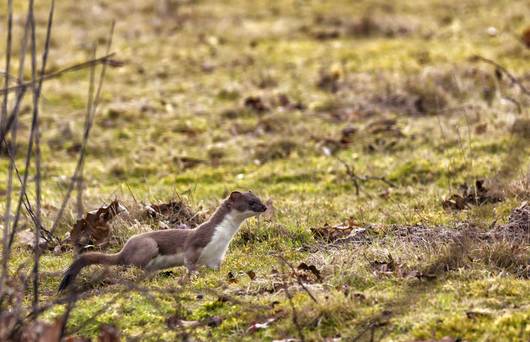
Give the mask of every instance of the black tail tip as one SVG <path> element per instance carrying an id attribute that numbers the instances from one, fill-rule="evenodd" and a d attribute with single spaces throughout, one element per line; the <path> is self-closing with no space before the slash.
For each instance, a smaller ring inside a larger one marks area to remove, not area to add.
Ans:
<path id="1" fill-rule="evenodd" d="M 64 291 L 70 284 L 72 280 L 72 275 L 68 274 L 66 274 L 63 278 L 60 284 L 59 283 L 58 291 L 56 292 L 60 293 Z"/>

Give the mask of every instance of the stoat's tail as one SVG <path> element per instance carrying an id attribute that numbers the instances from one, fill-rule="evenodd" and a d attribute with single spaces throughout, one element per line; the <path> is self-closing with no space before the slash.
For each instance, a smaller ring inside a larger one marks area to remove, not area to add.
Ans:
<path id="1" fill-rule="evenodd" d="M 120 253 L 114 254 L 107 254 L 96 252 L 90 252 L 81 255 L 78 259 L 74 261 L 70 267 L 65 271 L 63 278 L 58 288 L 58 292 L 60 292 L 67 288 L 75 279 L 78 274 L 81 270 L 83 268 L 90 265 L 95 264 L 115 265 L 120 264 Z"/>

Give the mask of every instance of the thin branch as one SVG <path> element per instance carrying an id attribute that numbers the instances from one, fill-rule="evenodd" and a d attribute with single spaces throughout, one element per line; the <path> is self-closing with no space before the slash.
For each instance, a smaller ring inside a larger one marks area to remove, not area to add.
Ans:
<path id="1" fill-rule="evenodd" d="M 14 235 L 15 228 L 12 228 L 12 232 L 10 233 L 11 210 L 11 206 L 13 187 L 13 171 L 15 167 L 14 159 L 16 154 L 16 149 L 17 127 L 19 109 L 26 90 L 24 86 L 17 93 L 15 103 L 10 116 L 7 121 L 4 127 L 0 126 L 0 140 L 0 146 L 4 143 L 8 154 L 12 157 L 9 164 L 6 208 L 4 216 L 4 231 L 3 240 L 4 246 L 3 250 L 2 279 L 5 280 L 7 276 L 7 265 L 10 253 L 11 245 Z M 27 46 L 28 34 L 30 27 L 30 16 L 28 12 L 25 24 L 19 59 L 19 78 L 22 77 L 24 70 L 24 64 Z M 12 147 L 10 147 L 5 138 L 9 131 L 11 132 L 12 138 L 11 143 Z M 18 214 L 19 207 L 17 211 Z"/>
<path id="2" fill-rule="evenodd" d="M 298 275 L 293 265 L 288 262 L 283 256 L 279 255 L 277 255 L 278 258 L 289 267 L 295 276 L 297 280 L 298 283 L 302 288 L 309 296 L 315 303 L 319 303 L 318 302 L 316 298 L 303 283 L 299 276 Z"/>
<path id="3" fill-rule="evenodd" d="M 6 89 L 9 85 L 9 80 L 11 63 L 12 43 L 12 32 L 13 10 L 13 4 L 12 0 L 8 0 L 7 5 L 7 27 L 6 50 L 6 55 L 5 74 L 6 76 L 4 82 L 4 86 Z M 0 114 L 0 127 L 3 127 L 4 119 L 7 114 L 8 93 L 5 93 L 3 99 L 2 106 Z"/>
<path id="4" fill-rule="evenodd" d="M 13 172 L 12 165 L 10 162 L 8 172 L 8 181 L 6 197 L 6 206 L 3 220 L 4 224 L 3 241 L 3 249 L 2 253 L 3 257 L 2 264 L 2 277 L 0 284 L 3 286 L 5 278 L 7 275 L 7 259 L 5 258 L 7 251 L 7 241 L 10 219 L 12 184 L 12 178 Z M 7 5 L 8 9 L 7 32 L 6 52 L 5 81 L 4 86 L 8 88 L 9 84 L 10 63 L 11 57 L 12 26 L 13 8 L 12 0 L 8 0 Z M 0 129 L 4 128 L 4 121 L 7 114 L 8 94 L 6 93 L 3 98 L 2 107 L 0 114 Z M 9 152 L 10 147 L 7 143 L 5 146 Z M 14 150 L 16 144 L 16 140 L 12 145 Z"/>
<path id="5" fill-rule="evenodd" d="M 115 54 L 113 53 L 104 56 L 99 58 L 74 65 L 69 67 L 50 74 L 44 76 L 42 79 L 44 81 L 59 77 L 66 73 L 81 70 L 91 66 L 100 64 L 113 66 L 113 67 L 121 65 L 110 58 Z M 11 127 L 18 111 L 19 105 L 22 99 L 25 92 L 26 88 L 33 85 L 32 81 L 22 83 L 17 86 L 8 88 L 0 89 L 0 95 L 16 90 L 19 91 L 15 104 L 15 108 L 7 119 L 4 127 L 2 129 L 0 126 L 0 141 L 3 141 L 4 136 L 6 135 L 10 127 Z M 39 81 L 40 79 L 36 80 Z"/>
<path id="6" fill-rule="evenodd" d="M 97 109 L 97 105 L 99 104 L 99 99 L 106 70 L 106 64 L 104 63 L 101 70 L 98 86 L 92 105 L 90 105 L 91 111 L 87 112 L 83 139 L 79 155 L 77 164 L 67 190 L 66 194 L 50 231 L 53 234 L 56 229 L 63 214 L 72 192 L 84 160 L 89 137 L 91 129 Z M 108 56 L 110 51 L 115 24 L 113 21 L 108 39 L 107 50 L 107 54 Z"/>
<path id="7" fill-rule="evenodd" d="M 361 176 L 357 175 L 352 167 L 347 163 L 343 160 L 336 156 L 333 157 L 340 162 L 346 168 L 346 172 L 352 181 L 355 187 L 357 197 L 360 193 L 361 182 L 366 182 L 371 180 L 375 180 L 383 182 L 391 187 L 396 187 L 396 184 L 388 180 L 384 177 L 372 176 L 365 176 L 367 175 Z"/>
<path id="8" fill-rule="evenodd" d="M 31 45 L 33 96 L 33 114 L 35 125 L 35 143 L 36 175 L 35 183 L 36 189 L 36 211 L 35 215 L 36 219 L 35 230 L 35 246 L 33 274 L 34 280 L 33 285 L 33 310 L 37 309 L 39 298 L 38 294 L 39 286 L 39 277 L 40 247 L 39 242 L 41 234 L 40 230 L 41 226 L 41 165 L 40 142 L 39 117 L 39 101 L 42 88 L 43 77 L 44 77 L 50 46 L 51 34 L 55 4 L 55 0 L 52 0 L 49 11 L 44 49 L 41 62 L 40 79 L 36 83 L 36 42 L 35 35 L 36 31 L 34 14 L 33 10 L 34 0 L 30 0 L 31 26 Z"/>
<path id="9" fill-rule="evenodd" d="M 99 64 L 108 65 L 112 67 L 118 67 L 122 65 L 122 63 L 112 60 L 112 58 L 116 53 L 109 53 L 106 55 L 98 58 L 94 60 L 87 61 L 70 66 L 52 73 L 41 76 L 35 81 L 38 82 L 47 81 L 61 76 L 66 73 L 77 71 Z M 21 88 L 33 86 L 34 82 L 32 81 L 25 81 L 27 82 L 22 82 L 16 86 L 12 86 L 7 88 L 0 89 L 0 96 L 10 92 L 15 91 Z"/>
<path id="10" fill-rule="evenodd" d="M 495 61 L 484 57 L 479 55 L 475 55 L 470 58 L 471 61 L 480 61 L 484 62 L 493 66 L 499 71 L 506 75 L 510 80 L 511 82 L 519 87 L 522 92 L 528 96 L 530 96 L 530 90 L 527 89 L 521 81 L 508 70 L 504 67 Z"/>
<path id="11" fill-rule="evenodd" d="M 95 72 L 95 64 L 90 69 L 89 90 L 88 88 L 86 115 L 85 127 L 88 123 L 88 120 L 90 120 L 90 116 L 93 110 L 94 98 Z M 76 178 L 77 188 L 77 215 L 78 219 L 82 218 L 84 210 L 83 209 L 83 202 L 82 198 L 83 188 L 83 172 L 84 160 L 81 160 L 79 169 L 79 173 Z M 96 46 L 94 46 L 92 55 L 92 59 L 94 59 L 96 55 Z"/>
<path id="12" fill-rule="evenodd" d="M 290 293 L 288 289 L 285 272 L 285 267 L 283 263 L 282 263 L 280 269 L 281 267 L 282 281 L 282 286 L 287 297 L 292 311 L 292 319 L 295 326 L 297 330 L 300 340 L 303 342 L 305 341 L 305 339 L 302 328 L 299 322 L 298 318 L 298 314 L 292 299 L 292 295 Z"/>

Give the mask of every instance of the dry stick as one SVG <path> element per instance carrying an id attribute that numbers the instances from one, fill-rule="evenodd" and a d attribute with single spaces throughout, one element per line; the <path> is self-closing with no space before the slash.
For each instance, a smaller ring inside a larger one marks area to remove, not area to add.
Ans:
<path id="1" fill-rule="evenodd" d="M 4 86 L 6 89 L 9 85 L 10 65 L 11 58 L 12 38 L 12 29 L 13 7 L 12 0 L 8 0 L 7 4 L 8 10 L 7 27 L 6 50 L 5 78 L 4 82 Z M 3 127 L 4 122 L 4 118 L 7 114 L 8 94 L 4 94 L 4 96 L 2 104 L 2 108 L 0 114 L 0 127 Z"/>
<path id="2" fill-rule="evenodd" d="M 303 333 L 302 328 L 298 320 L 298 315 L 292 299 L 292 296 L 288 290 L 287 281 L 286 283 L 285 267 L 283 263 L 282 262 L 280 269 L 281 267 L 282 279 L 282 286 L 284 289 L 286 296 L 287 297 L 292 310 L 292 319 L 295 326 L 299 335 L 300 341 L 304 342 L 305 340 Z"/>
<path id="3" fill-rule="evenodd" d="M 90 69 L 89 90 L 88 88 L 87 102 L 85 128 L 88 124 L 89 117 L 93 110 L 94 98 L 95 72 L 95 64 Z M 82 160 L 79 169 L 79 173 L 76 179 L 77 189 L 77 218 L 81 219 L 83 215 L 83 204 L 82 200 L 83 186 L 83 172 L 84 160 Z M 94 59 L 96 55 L 96 51 L 97 47 L 94 44 L 92 56 L 92 59 Z"/>
<path id="4" fill-rule="evenodd" d="M 85 156 L 87 143 L 97 108 L 105 74 L 106 68 L 106 64 L 103 64 L 95 97 L 92 105 L 91 106 L 92 111 L 87 113 L 86 117 L 84 134 L 81 148 L 77 164 L 67 190 L 67 192 L 64 198 L 59 211 L 50 230 L 53 235 L 63 214 L 72 192 Z M 113 21 L 109 35 L 107 47 L 107 55 L 109 55 L 110 47 L 111 47 L 115 24 Z"/>
<path id="5" fill-rule="evenodd" d="M 66 331 L 66 327 L 68 320 L 77 300 L 77 295 L 75 292 L 73 295 L 68 297 L 68 302 L 67 307 L 62 319 L 59 340 L 60 342 L 64 336 Z"/>
<path id="6" fill-rule="evenodd" d="M 360 182 L 365 182 L 369 180 L 377 180 L 385 183 L 391 187 L 396 187 L 396 185 L 392 182 L 388 180 L 384 177 L 370 176 L 360 176 L 356 175 L 352 167 L 347 163 L 343 160 L 336 156 L 335 155 L 335 159 L 336 159 L 343 164 L 346 169 L 347 174 L 351 179 L 354 184 L 356 191 L 356 193 L 357 197 L 360 193 Z"/>
<path id="7" fill-rule="evenodd" d="M 498 70 L 504 74 L 510 79 L 512 83 L 517 85 L 523 93 L 529 96 L 530 96 L 530 90 L 527 89 L 522 82 L 504 67 L 498 63 L 493 60 L 484 57 L 479 55 L 475 55 L 471 57 L 472 60 L 476 60 L 484 62 L 493 66 Z"/>
<path id="8" fill-rule="evenodd" d="M 93 60 L 91 60 L 76 64 L 57 71 L 49 74 L 44 75 L 40 77 L 36 80 L 37 82 L 46 81 L 62 76 L 63 74 L 84 69 L 94 64 L 100 64 L 109 65 L 112 67 L 119 67 L 123 64 L 112 60 L 112 58 L 116 53 L 110 53 L 106 55 Z M 18 89 L 26 87 L 33 86 L 34 81 L 27 81 L 25 82 L 21 82 L 20 84 L 6 88 L 0 89 L 0 95 L 4 95 L 6 93 L 18 90 Z"/>
<path id="9" fill-rule="evenodd" d="M 7 276 L 7 265 L 9 257 L 12 240 L 14 236 L 9 234 L 9 229 L 11 218 L 11 204 L 13 188 L 13 170 L 15 167 L 14 160 L 16 153 L 16 144 L 17 130 L 18 114 L 22 100 L 25 94 L 26 88 L 22 87 L 17 92 L 14 106 L 6 123 L 5 127 L 3 127 L 4 131 L 0 132 L 0 147 L 3 142 L 9 155 L 13 154 L 9 164 L 6 208 L 4 216 L 4 228 L 3 243 L 4 241 L 2 272 L 2 279 L 5 280 Z M 28 13 L 25 24 L 23 37 L 19 59 L 19 80 L 23 76 L 28 34 L 30 26 L 30 17 Z M 10 130 L 11 132 L 13 149 L 11 150 L 5 138 L 5 137 Z"/>
<path id="10" fill-rule="evenodd" d="M 26 193 L 24 193 L 24 200 L 23 204 L 27 212 L 35 225 L 39 224 L 38 223 L 36 216 L 32 208 L 31 203 Z M 42 236 L 48 243 L 55 239 L 56 240 L 60 240 L 54 236 L 40 223 L 40 229 Z M 19 170 L 16 165 L 16 163 L 14 159 L 14 155 L 8 150 L 8 156 L 12 164 L 13 162 L 13 167 L 16 174 L 20 183 L 22 184 L 22 178 Z M 12 241 L 10 241 L 9 247 L 11 247 Z M 42 234 L 45 233 L 46 235 Z"/>
<path id="11" fill-rule="evenodd" d="M 7 261 L 5 258 L 5 254 L 7 246 L 7 236 L 11 206 L 12 178 L 13 171 L 11 162 L 9 165 L 7 190 L 6 197 L 6 206 L 4 216 L 3 249 L 2 278 L 0 284 L 2 287 L 4 283 L 4 278 L 7 274 Z M 11 57 L 12 25 L 13 9 L 12 0 L 8 0 L 7 7 L 8 5 L 8 17 L 6 50 L 5 83 L 5 87 L 9 86 L 10 61 Z M 2 107 L 0 114 L 0 129 L 2 129 L 4 125 L 4 119 L 7 115 L 8 94 L 6 93 L 3 98 Z M 10 146 L 6 144 L 6 150 L 9 150 Z M 13 149 L 16 145 L 16 141 L 13 146 Z"/>
<path id="12" fill-rule="evenodd" d="M 113 53 L 102 57 L 77 64 L 47 75 L 43 76 L 41 81 L 46 81 L 55 78 L 59 77 L 66 73 L 80 70 L 84 69 L 93 65 L 104 64 L 104 65 L 108 64 L 114 67 L 119 65 L 112 62 L 111 57 L 115 55 Z M 8 88 L 0 89 L 0 96 L 7 92 L 16 91 L 20 92 L 16 99 L 15 106 L 17 109 L 12 111 L 11 115 L 7 118 L 6 123 L 4 128 L 0 127 L 0 141 L 3 141 L 3 139 L 12 125 L 15 118 L 14 112 L 18 112 L 19 105 L 27 87 L 32 86 L 33 82 L 29 81 L 30 82 L 20 82 L 18 86 Z M 40 79 L 36 80 L 39 81 Z"/>
<path id="13" fill-rule="evenodd" d="M 315 303 L 319 303 L 318 302 L 316 298 L 303 283 L 301 280 L 292 264 L 289 263 L 283 256 L 279 255 L 276 256 L 291 269 L 293 273 L 296 277 L 298 283 L 309 296 Z"/>
<path id="14" fill-rule="evenodd" d="M 38 223 L 35 225 L 34 238 L 34 261 L 32 270 L 33 290 L 32 311 L 35 311 L 38 305 L 39 266 L 40 252 L 39 246 L 40 234 L 39 228 L 40 224 L 40 199 L 41 193 L 39 177 L 40 177 L 40 155 L 39 122 L 38 99 L 38 86 L 35 82 L 36 76 L 36 46 L 34 8 L 34 0 L 29 0 L 29 9 L 31 33 L 30 45 L 31 47 L 31 76 L 33 83 L 32 89 L 33 97 L 33 107 L 34 127 L 33 138 L 35 142 L 35 155 L 36 173 L 35 177 L 36 199 L 36 206 L 37 210 L 36 217 Z"/>
<path id="15" fill-rule="evenodd" d="M 42 84 L 47 62 L 50 45 L 51 35 L 51 31 L 53 23 L 53 17 L 55 5 L 55 0 L 52 0 L 49 11 L 44 49 L 41 63 L 40 78 L 36 84 L 36 58 L 35 21 L 33 13 L 33 6 L 34 0 L 30 0 L 31 26 L 31 46 L 32 68 L 33 98 L 33 115 L 35 123 L 35 130 L 34 134 L 35 144 L 36 174 L 36 212 L 35 216 L 37 221 L 35 225 L 35 258 L 33 270 L 34 281 L 33 286 L 34 295 L 33 302 L 33 311 L 38 307 L 39 271 L 40 252 L 39 241 L 41 234 L 40 230 L 41 226 L 41 179 L 40 148 L 39 115 L 39 100 L 42 88 Z"/>

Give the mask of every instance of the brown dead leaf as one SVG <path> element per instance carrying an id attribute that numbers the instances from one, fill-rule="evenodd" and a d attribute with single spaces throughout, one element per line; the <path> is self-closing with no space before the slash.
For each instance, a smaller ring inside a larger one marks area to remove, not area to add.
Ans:
<path id="1" fill-rule="evenodd" d="M 96 210 L 89 211 L 84 218 L 77 220 L 70 234 L 70 240 L 76 249 L 83 249 L 90 245 L 102 245 L 108 242 L 109 235 L 111 227 L 107 224 L 117 215 L 122 212 L 126 212 L 128 210 L 116 200 L 115 200 L 107 206 L 104 206 Z"/>
<path id="2" fill-rule="evenodd" d="M 337 239 L 346 237 L 350 234 L 354 227 L 341 225 L 335 226 L 331 226 L 326 223 L 323 227 L 315 228 L 311 228 L 311 231 L 316 239 L 323 240 L 329 242 L 337 240 Z"/>
<path id="3" fill-rule="evenodd" d="M 256 278 L 256 273 L 252 270 L 247 271 L 246 273 L 252 281 L 253 280 Z"/>
<path id="4" fill-rule="evenodd" d="M 317 84 L 317 87 L 323 90 L 328 91 L 334 93 L 339 90 L 339 82 L 341 78 L 341 72 L 337 69 L 333 69 L 328 71 L 326 70 L 321 70 Z"/>
<path id="5" fill-rule="evenodd" d="M 244 106 L 258 113 L 263 113 L 267 111 L 269 109 L 265 104 L 262 98 L 258 96 L 250 96 L 244 99 Z"/>
<path id="6" fill-rule="evenodd" d="M 442 205 L 444 209 L 462 210 L 467 208 L 471 205 L 476 205 L 478 206 L 490 203 L 494 203 L 502 201 L 504 199 L 498 194 L 496 194 L 487 189 L 484 185 L 484 180 L 477 180 L 474 186 L 469 186 L 466 184 L 460 185 L 460 194 L 453 194 L 447 199 L 442 201 Z"/>
<path id="7" fill-rule="evenodd" d="M 320 240 L 327 242 L 331 242 L 336 241 L 340 239 L 350 238 L 352 234 L 357 235 L 365 232 L 365 228 L 360 228 L 358 224 L 357 225 L 351 216 L 345 223 L 340 225 L 332 226 L 326 223 L 324 226 L 310 229 L 315 239 Z"/>
<path id="8" fill-rule="evenodd" d="M 106 324 L 102 324 L 101 326 L 100 324 L 100 331 L 98 337 L 98 341 L 101 342 L 119 342 L 121 341 L 120 332 L 118 328 L 113 325 Z"/>
<path id="9" fill-rule="evenodd" d="M 523 32 L 521 37 L 522 41 L 525 45 L 526 47 L 530 49 L 530 26 L 528 26 Z"/>
<path id="10" fill-rule="evenodd" d="M 237 283 L 238 281 L 235 276 L 233 272 L 231 270 L 227 275 L 227 279 L 229 283 Z"/>
<path id="11" fill-rule="evenodd" d="M 487 130 L 488 127 L 487 123 L 476 124 L 474 131 L 475 131 L 475 134 L 479 135 L 484 134 Z"/>
<path id="12" fill-rule="evenodd" d="M 319 282 L 322 282 L 323 279 L 322 278 L 320 270 L 318 270 L 316 266 L 312 265 L 308 265 L 304 262 L 303 262 L 298 265 L 297 270 L 302 271 L 308 272 L 314 275 Z"/>

